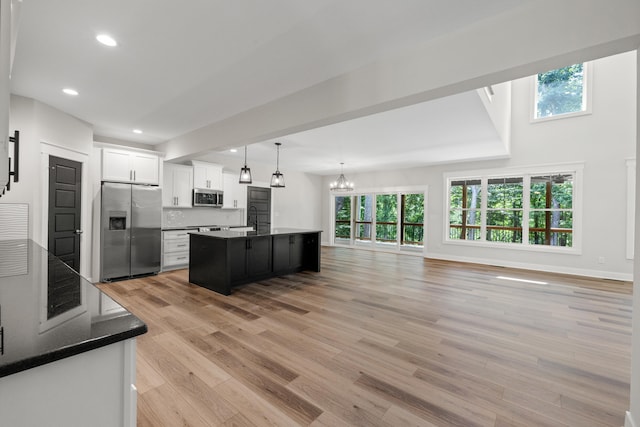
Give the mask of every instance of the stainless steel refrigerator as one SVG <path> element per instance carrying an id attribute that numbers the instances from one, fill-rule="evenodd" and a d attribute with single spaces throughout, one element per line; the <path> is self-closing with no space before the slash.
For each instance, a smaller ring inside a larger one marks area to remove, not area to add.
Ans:
<path id="1" fill-rule="evenodd" d="M 161 219 L 162 205 L 161 188 L 156 186 L 103 182 L 101 192 L 101 281 L 107 281 L 141 275 L 156 273 L 160 271 L 161 247 Z"/>

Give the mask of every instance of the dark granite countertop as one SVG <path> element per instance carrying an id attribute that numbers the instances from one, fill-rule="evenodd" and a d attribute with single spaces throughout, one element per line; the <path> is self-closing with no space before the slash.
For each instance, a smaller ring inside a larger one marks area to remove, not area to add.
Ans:
<path id="1" fill-rule="evenodd" d="M 0 378 L 38 366 L 131 338 L 147 332 L 146 324 L 55 257 L 31 240 L 0 241 Z"/>
<path id="2" fill-rule="evenodd" d="M 321 232 L 321 230 L 278 227 L 276 228 L 271 228 L 268 232 L 264 231 L 260 232 L 256 231 L 238 231 L 228 230 L 204 232 L 200 232 L 194 231 L 189 233 L 209 237 L 223 239 L 228 239 L 246 237 L 258 236 L 281 235 L 294 234 L 317 233 Z"/>

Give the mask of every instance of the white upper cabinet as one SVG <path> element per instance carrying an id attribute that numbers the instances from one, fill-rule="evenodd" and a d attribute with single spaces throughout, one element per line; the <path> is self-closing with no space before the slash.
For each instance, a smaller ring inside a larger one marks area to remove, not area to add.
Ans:
<path id="1" fill-rule="evenodd" d="M 239 184 L 239 175 L 235 173 L 224 173 L 223 175 L 224 190 L 223 203 L 223 208 L 232 209 L 246 209 L 247 203 L 247 184 Z"/>
<path id="2" fill-rule="evenodd" d="M 153 154 L 115 149 L 107 148 L 103 148 L 102 153 L 102 181 L 109 181 L 124 182 L 159 185 L 159 157 Z"/>
<path id="3" fill-rule="evenodd" d="M 163 207 L 192 207 L 192 196 L 193 168 L 190 166 L 180 165 L 168 163 L 164 163 L 163 180 L 163 187 L 162 191 L 163 197 Z"/>
<path id="4" fill-rule="evenodd" d="M 223 166 L 221 165 L 211 163 L 196 161 L 192 161 L 193 169 L 193 187 L 199 189 L 223 190 L 223 183 L 222 174 Z"/>

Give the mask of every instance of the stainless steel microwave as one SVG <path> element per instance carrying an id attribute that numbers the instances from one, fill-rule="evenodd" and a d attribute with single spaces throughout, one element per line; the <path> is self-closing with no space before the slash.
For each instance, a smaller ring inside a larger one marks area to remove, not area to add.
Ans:
<path id="1" fill-rule="evenodd" d="M 192 206 L 197 207 L 203 206 L 206 207 L 222 207 L 223 203 L 223 193 L 222 191 L 207 189 L 193 189 L 193 201 Z"/>

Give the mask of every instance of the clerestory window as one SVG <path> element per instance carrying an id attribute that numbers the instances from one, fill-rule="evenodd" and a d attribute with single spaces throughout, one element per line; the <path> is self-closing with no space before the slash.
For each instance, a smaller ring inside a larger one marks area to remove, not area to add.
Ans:
<path id="1" fill-rule="evenodd" d="M 535 84 L 534 109 L 533 120 L 558 118 L 587 113 L 590 111 L 588 84 L 589 63 L 579 63 L 535 75 Z"/>

